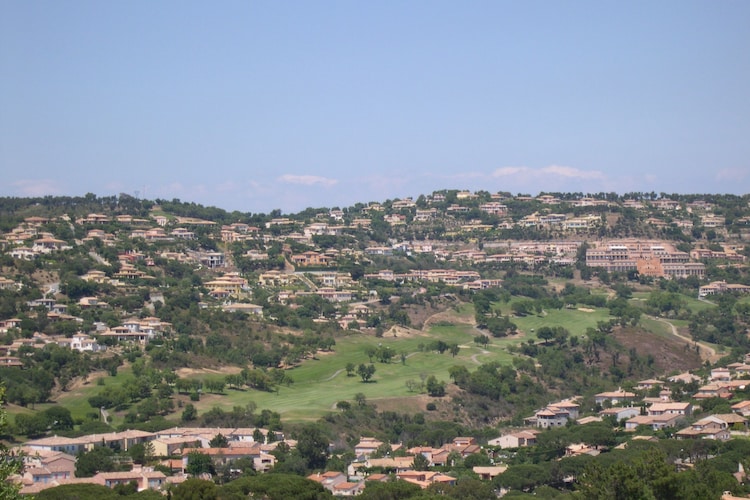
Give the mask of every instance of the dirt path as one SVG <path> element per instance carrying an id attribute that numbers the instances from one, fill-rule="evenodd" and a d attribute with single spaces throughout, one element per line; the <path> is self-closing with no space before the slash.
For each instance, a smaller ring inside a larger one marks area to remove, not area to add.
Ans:
<path id="1" fill-rule="evenodd" d="M 342 372 L 345 371 L 342 369 L 340 369 L 335 372 L 329 377 L 324 380 L 325 382 L 329 381 L 333 379 L 337 376 Z"/>
<path id="2" fill-rule="evenodd" d="M 475 364 L 479 365 L 483 364 L 476 358 L 481 355 L 485 355 L 490 354 L 490 351 L 484 350 L 484 349 L 479 353 L 475 353 L 477 354 L 472 355 L 471 359 Z"/>
<path id="3" fill-rule="evenodd" d="M 676 328 L 674 324 L 663 318 L 648 316 L 652 319 L 667 324 L 670 328 L 673 335 L 690 345 L 699 345 L 699 354 L 702 360 L 707 360 L 714 363 L 720 357 L 714 348 L 697 342 L 690 338 L 679 333 L 678 329 Z"/>

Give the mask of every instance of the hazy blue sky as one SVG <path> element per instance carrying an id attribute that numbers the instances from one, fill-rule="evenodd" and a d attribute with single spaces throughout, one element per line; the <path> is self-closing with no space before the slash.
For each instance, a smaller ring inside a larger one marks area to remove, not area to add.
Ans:
<path id="1" fill-rule="evenodd" d="M 750 0 L 667 1 L 387 1 L 153 1 L 42 1 L 0 0 L 0 196 L 111 194 L 123 192 L 152 198 L 174 198 L 248 212 L 290 211 L 412 196 L 448 188 L 537 194 L 541 191 L 629 191 L 750 193 Z"/>

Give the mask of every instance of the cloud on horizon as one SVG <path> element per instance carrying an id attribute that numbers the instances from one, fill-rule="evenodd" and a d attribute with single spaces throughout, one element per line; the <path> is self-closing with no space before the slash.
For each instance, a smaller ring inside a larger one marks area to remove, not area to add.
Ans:
<path id="1" fill-rule="evenodd" d="M 736 168 L 722 168 L 717 171 L 715 176 L 715 180 L 720 181 L 732 181 L 732 182 L 744 180 L 749 174 L 748 169 Z"/>
<path id="2" fill-rule="evenodd" d="M 309 186 L 320 185 L 326 187 L 331 187 L 337 184 L 339 180 L 313 175 L 303 175 L 285 174 L 277 178 L 281 182 L 291 184 L 295 184 Z"/>
<path id="3" fill-rule="evenodd" d="M 529 167 L 521 166 L 516 167 L 512 166 L 498 168 L 490 175 L 493 177 L 510 177 L 517 176 L 529 179 L 536 179 L 543 178 L 548 179 L 550 176 L 565 179 L 605 180 L 606 176 L 601 171 L 593 170 L 583 170 L 572 167 L 556 165 L 552 165 L 537 169 Z"/>
<path id="4" fill-rule="evenodd" d="M 20 197 L 38 197 L 50 195 L 65 195 L 64 185 L 59 181 L 51 179 L 22 179 L 11 183 Z"/>

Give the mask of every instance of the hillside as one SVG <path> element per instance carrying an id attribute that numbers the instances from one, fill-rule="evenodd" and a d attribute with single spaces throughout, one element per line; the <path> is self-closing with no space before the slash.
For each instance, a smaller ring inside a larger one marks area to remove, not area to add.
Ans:
<path id="1" fill-rule="evenodd" d="M 429 438 L 430 425 L 444 429 L 437 440 L 470 434 L 487 438 L 510 426 L 521 426 L 549 404 L 574 397 L 586 415 L 594 418 L 603 407 L 595 395 L 619 388 L 635 390 L 643 379 L 662 378 L 690 370 L 705 378 L 712 363 L 743 362 L 748 346 L 750 276 L 747 271 L 750 198 L 725 195 L 570 194 L 545 192 L 536 197 L 455 191 L 336 209 L 311 208 L 297 214 L 257 214 L 233 212 L 172 200 L 141 200 L 126 196 L 99 198 L 0 199 L 0 333 L 3 337 L 1 374 L 17 439 L 36 438 L 50 433 L 77 434 L 136 428 L 152 431 L 176 425 L 232 426 L 295 431 L 307 425 L 321 425 L 331 440 L 345 449 L 363 433 L 414 445 Z M 661 388 L 690 401 L 696 388 L 662 382 Z M 637 389 L 642 398 L 655 391 Z M 48 416 L 67 411 L 65 419 Z"/>

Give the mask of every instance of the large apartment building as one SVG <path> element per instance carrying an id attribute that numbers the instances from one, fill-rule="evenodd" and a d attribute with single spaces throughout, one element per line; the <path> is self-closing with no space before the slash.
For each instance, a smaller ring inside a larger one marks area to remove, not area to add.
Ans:
<path id="1" fill-rule="evenodd" d="M 678 251 L 670 245 L 661 242 L 645 241 L 646 242 L 626 240 L 627 241 L 614 241 L 586 250 L 586 264 L 590 267 L 603 268 L 609 272 L 622 272 L 637 271 L 640 275 L 680 279 L 692 276 L 703 277 L 705 273 L 705 264 L 697 262 L 690 262 L 690 257 L 687 253 Z"/>

